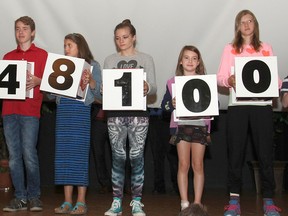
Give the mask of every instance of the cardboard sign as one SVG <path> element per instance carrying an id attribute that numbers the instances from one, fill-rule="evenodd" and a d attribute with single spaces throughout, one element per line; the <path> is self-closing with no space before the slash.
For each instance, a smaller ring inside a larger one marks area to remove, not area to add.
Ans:
<path id="1" fill-rule="evenodd" d="M 143 86 L 146 79 L 146 73 L 144 73 L 143 69 L 104 69 L 102 74 L 103 80 L 103 110 L 146 110 L 146 95 L 144 98 Z"/>
<path id="2" fill-rule="evenodd" d="M 7 60 L 0 60 L 0 98 L 3 99 L 16 99 L 25 100 L 26 94 L 26 81 L 27 61 L 19 60 L 21 61 Z"/>
<path id="3" fill-rule="evenodd" d="M 27 76 L 28 76 L 28 72 L 30 72 L 33 76 L 34 74 L 34 62 L 27 62 Z M 26 92 L 26 98 L 33 98 L 34 94 L 34 88 L 31 89 L 27 91 Z M 26 77 L 28 78 L 30 77 Z"/>
<path id="4" fill-rule="evenodd" d="M 175 76 L 175 85 L 176 107 L 176 118 L 180 118 L 184 119 L 187 117 L 206 117 L 219 115 L 217 86 L 216 75 L 194 75 L 190 76 Z"/>
<path id="5" fill-rule="evenodd" d="M 67 97 L 81 100 L 85 98 L 88 86 L 82 79 L 89 69 L 91 72 L 91 65 L 87 63 L 84 59 L 67 56 L 58 54 L 48 53 L 48 56 L 40 88 L 41 91 L 51 92 L 50 93 Z"/>
<path id="6" fill-rule="evenodd" d="M 235 57 L 235 69 L 236 91 L 236 98 L 265 98 L 278 97 L 279 95 L 278 79 L 277 58 L 276 56 L 270 56 L 266 57 Z"/>

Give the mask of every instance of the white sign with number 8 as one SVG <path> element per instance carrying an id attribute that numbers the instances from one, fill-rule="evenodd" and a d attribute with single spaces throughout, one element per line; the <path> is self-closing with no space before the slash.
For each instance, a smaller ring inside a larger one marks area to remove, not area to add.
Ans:
<path id="1" fill-rule="evenodd" d="M 91 66 L 83 59 L 79 58 L 56 54 L 48 53 L 48 57 L 46 63 L 44 72 L 41 83 L 40 90 L 52 93 L 58 95 L 60 95 L 72 98 L 76 98 L 82 75 L 83 72 L 88 69 L 91 70 Z"/>

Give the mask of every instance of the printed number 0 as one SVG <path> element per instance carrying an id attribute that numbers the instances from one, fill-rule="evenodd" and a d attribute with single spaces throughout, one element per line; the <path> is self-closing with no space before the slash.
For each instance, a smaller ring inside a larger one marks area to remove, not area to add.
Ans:
<path id="1" fill-rule="evenodd" d="M 184 106 L 190 111 L 195 113 L 204 111 L 209 107 L 211 100 L 211 92 L 209 87 L 207 83 L 204 81 L 200 79 L 194 79 L 187 81 L 184 85 L 182 89 L 182 98 Z M 196 100 L 194 96 L 195 91 L 198 91 L 199 95 L 199 100 Z"/>
<path id="2" fill-rule="evenodd" d="M 265 62 L 258 60 L 253 60 L 245 64 L 242 70 L 242 77 L 243 83 L 247 90 L 254 93 L 261 93 L 266 91 L 269 87 L 271 83 L 271 74 L 270 70 L 268 66 Z M 256 70 L 258 70 L 259 76 L 259 81 L 257 84 L 254 80 L 254 74 Z"/>
<path id="3" fill-rule="evenodd" d="M 73 74 L 75 71 L 75 65 L 71 60 L 63 58 L 60 58 L 55 61 L 52 66 L 53 70 L 53 73 L 50 74 L 48 80 L 49 85 L 54 88 L 58 90 L 66 90 L 70 88 L 72 86 L 73 82 L 73 77 L 70 75 Z M 63 83 L 59 83 L 58 77 L 64 77 L 64 81 Z M 62 70 L 61 67 L 62 65 L 66 66 L 66 70 Z"/>

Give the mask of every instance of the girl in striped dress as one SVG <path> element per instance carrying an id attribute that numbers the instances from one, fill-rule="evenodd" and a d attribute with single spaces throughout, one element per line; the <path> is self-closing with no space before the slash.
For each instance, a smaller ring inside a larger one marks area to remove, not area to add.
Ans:
<path id="1" fill-rule="evenodd" d="M 83 35 L 76 33 L 66 35 L 64 42 L 64 47 L 65 55 L 85 59 L 93 68 L 92 73 L 88 70 L 83 79 L 84 83 L 88 84 L 89 88 L 86 97 L 84 101 L 61 97 L 56 98 L 57 105 L 56 124 L 56 144 L 55 167 L 55 185 L 64 185 L 64 194 L 65 198 L 63 204 L 59 207 L 55 208 L 55 213 L 60 214 L 66 214 L 68 213 L 76 215 L 85 214 L 87 210 L 85 199 L 89 175 L 88 170 L 90 143 L 90 119 L 91 103 L 93 103 L 95 97 L 99 99 L 101 98 L 100 92 L 101 72 L 99 63 L 95 61 L 86 41 Z M 72 197 L 74 185 L 78 190 L 78 194 L 76 203 L 74 207 Z"/>

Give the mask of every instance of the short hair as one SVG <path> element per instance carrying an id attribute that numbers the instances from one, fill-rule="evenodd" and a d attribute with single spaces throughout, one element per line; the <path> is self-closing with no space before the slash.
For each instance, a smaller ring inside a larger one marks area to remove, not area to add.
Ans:
<path id="1" fill-rule="evenodd" d="M 34 20 L 30 17 L 28 16 L 23 16 L 19 18 L 15 21 L 15 26 L 14 26 L 16 30 L 16 24 L 19 22 L 21 22 L 25 24 L 25 25 L 29 25 L 31 29 L 32 32 L 35 31 L 36 27 Z M 34 39 L 34 35 L 32 38 L 32 42 Z"/>
<path id="2" fill-rule="evenodd" d="M 205 207 L 199 204 L 191 204 L 191 205 L 180 212 L 178 216 L 209 216 Z"/>

